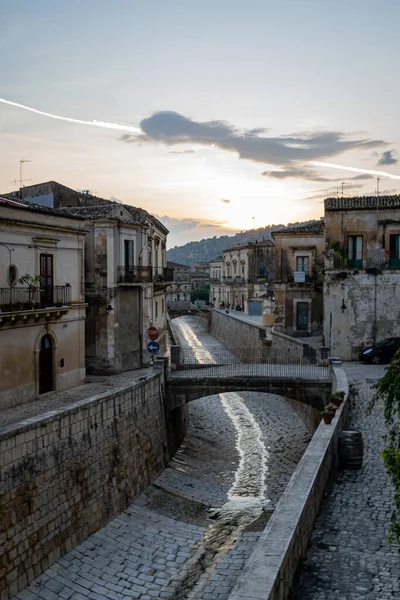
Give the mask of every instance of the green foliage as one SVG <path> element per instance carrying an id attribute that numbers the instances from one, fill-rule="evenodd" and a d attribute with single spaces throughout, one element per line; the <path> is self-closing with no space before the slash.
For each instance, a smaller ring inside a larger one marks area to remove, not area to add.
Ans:
<path id="1" fill-rule="evenodd" d="M 33 275 L 26 273 L 19 278 L 18 282 L 23 285 L 26 284 L 30 291 L 36 289 L 37 285 L 42 283 L 43 279 L 43 277 L 39 275 Z"/>
<path id="2" fill-rule="evenodd" d="M 398 351 L 387 368 L 384 376 L 374 387 L 376 391 L 372 400 L 368 407 L 369 414 L 375 406 L 378 400 L 382 400 L 384 404 L 384 414 L 385 422 L 388 432 L 383 438 L 387 444 L 381 454 L 387 471 L 392 480 L 395 491 L 394 500 L 395 508 L 392 514 L 392 523 L 388 537 L 388 541 L 400 543 L 400 351 Z"/>
<path id="3" fill-rule="evenodd" d="M 190 295 L 191 300 L 193 303 L 197 300 L 202 300 L 206 301 L 207 304 L 209 304 L 210 286 L 210 284 L 205 284 L 192 291 Z"/>

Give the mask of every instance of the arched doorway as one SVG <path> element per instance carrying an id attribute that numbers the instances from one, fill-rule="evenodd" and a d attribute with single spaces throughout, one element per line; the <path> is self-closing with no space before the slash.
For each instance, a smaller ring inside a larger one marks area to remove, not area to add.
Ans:
<path id="1" fill-rule="evenodd" d="M 50 335 L 46 334 L 41 339 L 39 347 L 39 394 L 43 394 L 53 390 L 53 344 Z"/>

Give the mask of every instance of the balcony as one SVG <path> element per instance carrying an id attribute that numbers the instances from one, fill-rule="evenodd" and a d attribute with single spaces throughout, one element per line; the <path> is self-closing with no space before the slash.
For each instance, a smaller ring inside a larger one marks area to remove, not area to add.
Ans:
<path id="1" fill-rule="evenodd" d="M 54 286 L 50 287 L 29 289 L 28 287 L 14 287 L 0 288 L 0 308 L 1 312 L 12 312 L 28 310 L 32 310 L 62 307 L 71 304 L 71 286 L 68 284 L 63 286 Z"/>
<path id="2" fill-rule="evenodd" d="M 118 266 L 118 272 L 117 279 L 118 283 L 134 283 L 138 284 L 149 283 L 172 283 L 173 279 L 173 270 L 170 268 L 162 267 L 154 268 L 150 266 L 140 266 L 134 267 Z"/>
<path id="3" fill-rule="evenodd" d="M 356 258 L 343 257 L 335 254 L 334 256 L 328 256 L 326 262 L 326 269 L 348 269 L 352 270 L 369 269 L 385 270 L 396 269 L 400 269 L 400 258 L 395 258 L 390 256 L 390 252 L 384 249 L 367 249 L 367 255 L 362 258 L 354 259 Z"/>
<path id="4" fill-rule="evenodd" d="M 279 283 L 292 283 L 298 285 L 310 284 L 315 285 L 323 285 L 319 281 L 316 273 L 308 274 L 301 272 L 288 270 L 277 274 L 277 279 L 275 280 Z M 298 276 L 300 272 L 302 276 Z"/>
<path id="5" fill-rule="evenodd" d="M 238 276 L 229 277 L 227 276 L 223 276 L 222 278 L 222 282 L 225 284 L 243 284 L 246 282 L 244 277 Z"/>

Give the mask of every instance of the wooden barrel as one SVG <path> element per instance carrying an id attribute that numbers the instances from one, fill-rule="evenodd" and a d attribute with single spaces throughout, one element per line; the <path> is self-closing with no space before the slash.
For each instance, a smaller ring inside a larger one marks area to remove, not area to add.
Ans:
<path id="1" fill-rule="evenodd" d="M 338 446 L 339 466 L 345 469 L 361 469 L 363 461 L 363 441 L 361 432 L 353 429 L 348 429 L 339 431 L 338 442 Z"/>

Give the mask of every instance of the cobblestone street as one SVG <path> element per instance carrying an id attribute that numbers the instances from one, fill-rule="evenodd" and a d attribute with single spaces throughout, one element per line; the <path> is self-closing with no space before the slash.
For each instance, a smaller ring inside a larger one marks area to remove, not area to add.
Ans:
<path id="1" fill-rule="evenodd" d="M 377 405 L 370 417 L 366 413 L 366 407 L 373 393 L 372 386 L 384 373 L 384 366 L 365 366 L 354 363 L 344 364 L 349 380 L 356 393 L 351 405 L 350 426 L 362 431 L 364 443 L 364 461 L 362 470 L 337 472 L 332 489 L 325 500 L 314 530 L 311 543 L 295 594 L 295 600 L 400 600 L 400 558 L 398 546 L 389 544 L 385 538 L 390 526 L 394 492 L 380 456 L 384 444 L 382 437 L 385 431 L 381 404 Z"/>
<path id="2" fill-rule="evenodd" d="M 59 598 L 77 600 L 132 599 L 149 600 L 153 598 L 211 600 L 226 600 L 277 502 L 312 436 L 299 416 L 286 400 L 274 395 L 250 392 L 239 392 L 232 395 L 211 396 L 191 402 L 189 431 L 181 447 L 169 466 L 132 505 L 103 528 L 60 559 L 14 599 L 19 600 L 55 600 Z M 264 511 L 243 521 L 238 513 L 220 521 L 219 509 L 227 505 L 233 485 L 238 485 L 238 470 L 244 455 L 238 451 L 238 432 L 228 410 L 231 401 L 252 419 L 266 458 L 263 470 L 254 474 L 264 480 L 260 483 L 264 496 Z"/>

